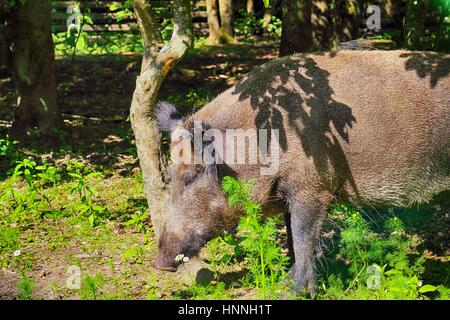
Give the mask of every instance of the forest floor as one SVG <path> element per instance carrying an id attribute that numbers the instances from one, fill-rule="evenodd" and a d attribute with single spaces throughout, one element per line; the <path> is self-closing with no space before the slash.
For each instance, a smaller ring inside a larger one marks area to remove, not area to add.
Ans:
<path id="1" fill-rule="evenodd" d="M 63 169 L 72 160 L 81 172 L 98 172 L 102 176 L 89 178 L 88 184 L 96 191 L 95 203 L 107 209 L 109 218 L 93 229 L 88 220 L 78 215 L 80 200 L 68 191 L 78 182 L 70 179 L 60 182 L 54 187 L 47 187 L 45 191 L 53 206 L 64 212 L 61 216 L 41 220 L 27 219 L 0 230 L 0 238 L 5 244 L 0 246 L 0 299 L 17 299 L 30 279 L 32 290 L 31 299 L 69 299 L 92 298 L 92 290 L 69 290 L 66 284 L 71 275 L 71 266 L 79 266 L 83 276 L 89 275 L 99 288 L 97 294 L 103 298 L 116 299 L 133 299 L 187 297 L 183 291 L 192 280 L 191 276 L 199 267 L 199 261 L 192 261 L 187 271 L 174 274 L 161 272 L 150 267 L 156 252 L 151 223 L 145 213 L 147 205 L 143 193 L 142 181 L 128 116 L 128 112 L 140 64 L 141 57 L 137 55 L 96 56 L 76 56 L 74 60 L 67 58 L 57 59 L 56 68 L 58 88 L 58 102 L 63 112 L 66 128 L 60 134 L 60 147 L 46 146 L 39 141 L 30 141 L 20 150 L 26 155 Z M 194 110 L 233 84 L 253 67 L 277 56 L 277 43 L 267 42 L 259 45 L 246 44 L 222 47 L 207 47 L 192 50 L 167 78 L 160 92 L 159 99 L 171 101 L 184 111 Z M 13 83 L 10 78 L 0 79 L 0 116 L 2 137 L 6 134 L 8 125 L 12 119 L 12 107 L 14 103 Z M 135 224 L 126 226 L 132 214 L 142 214 L 146 217 Z M 238 289 L 229 291 L 230 296 L 247 296 L 247 292 Z M 10 180 L 3 177 L 0 183 L 0 189 L 4 191 Z M 211 272 L 200 273 L 196 280 L 211 277 Z M 2 175 L 12 168 L 1 168 Z M 15 187 L 22 190 L 27 186 L 23 184 Z M 20 250 L 20 255 L 13 257 L 15 250 Z M 95 279 L 100 274 L 103 280 Z"/>
<path id="2" fill-rule="evenodd" d="M 0 191 L 6 195 L 12 188 L 27 195 L 21 210 L 12 212 L 0 201 L 0 206 L 4 212 L 0 214 L 0 299 L 32 298 L 37 299 L 156 299 L 189 298 L 193 295 L 188 289 L 191 282 L 210 282 L 218 277 L 227 284 L 227 288 L 208 295 L 196 293 L 196 298 L 252 298 L 254 291 L 239 287 L 239 280 L 244 272 L 241 264 L 215 270 L 202 269 L 211 256 L 203 252 L 199 259 L 187 264 L 186 269 L 176 273 L 164 273 L 150 267 L 157 248 L 148 217 L 133 136 L 127 116 L 141 57 L 134 55 L 114 56 L 76 56 L 74 61 L 63 58 L 57 59 L 58 102 L 63 111 L 66 128 L 58 133 L 60 147 L 48 146 L 39 141 L 31 141 L 20 147 L 21 154 L 65 172 L 58 178 L 38 179 L 35 183 L 50 201 L 42 208 L 42 203 L 35 204 L 33 200 L 42 199 L 42 195 L 29 195 L 26 181 L 11 179 L 11 167 L 2 167 L 0 171 Z M 256 44 L 244 44 L 193 49 L 172 72 L 161 89 L 159 99 L 171 101 L 187 112 L 198 108 L 235 82 L 254 67 L 277 56 L 277 44 L 269 41 Z M 442 283 L 448 283 L 450 254 L 449 237 L 450 212 L 447 207 L 433 206 L 426 216 L 429 222 L 420 222 L 422 235 L 426 238 L 424 254 L 427 260 L 425 278 Z M 13 90 L 11 79 L 0 79 L 0 132 L 3 137 L 12 118 Z M 96 191 L 90 198 L 96 207 L 99 222 L 93 224 L 83 213 L 83 201 L 76 192 L 70 191 L 82 182 Z M 82 274 L 81 288 L 72 289 L 68 284 L 78 269 Z M 13 222 L 5 217 L 17 213 L 17 217 Z M 194 277 L 192 270 L 200 270 Z"/>

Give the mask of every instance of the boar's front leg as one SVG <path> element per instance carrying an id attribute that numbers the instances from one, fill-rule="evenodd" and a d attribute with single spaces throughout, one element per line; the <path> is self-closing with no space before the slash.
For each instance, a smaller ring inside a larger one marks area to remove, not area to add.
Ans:
<path id="1" fill-rule="evenodd" d="M 295 261 L 292 268 L 291 273 L 295 283 L 295 288 L 298 293 L 307 290 L 313 297 L 315 293 L 316 276 L 315 263 L 315 247 L 319 240 L 321 227 L 326 215 L 326 208 L 329 202 L 318 198 L 306 200 L 288 199 L 290 215 L 290 228 Z"/>

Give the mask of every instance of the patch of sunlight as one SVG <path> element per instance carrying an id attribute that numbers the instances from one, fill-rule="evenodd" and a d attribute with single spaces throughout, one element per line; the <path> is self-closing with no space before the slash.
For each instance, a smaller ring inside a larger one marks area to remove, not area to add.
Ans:
<path id="1" fill-rule="evenodd" d="M 120 142 L 124 141 L 123 139 L 115 135 L 110 135 L 104 139 L 103 142 L 105 143 Z"/>

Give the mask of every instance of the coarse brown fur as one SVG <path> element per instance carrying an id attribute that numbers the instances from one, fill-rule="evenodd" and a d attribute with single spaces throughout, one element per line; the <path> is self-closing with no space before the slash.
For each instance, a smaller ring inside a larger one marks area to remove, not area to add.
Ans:
<path id="1" fill-rule="evenodd" d="M 292 273 L 299 289 L 306 288 L 313 292 L 315 279 L 314 260 L 314 244 L 317 240 L 327 206 L 334 199 L 370 206 L 405 206 L 428 201 L 435 195 L 450 188 L 450 55 L 427 52 L 389 51 L 340 51 L 331 53 L 289 56 L 269 62 L 257 68 L 236 85 L 221 94 L 200 110 L 184 121 L 178 120 L 176 129 L 172 130 L 172 149 L 180 140 L 177 130 L 183 128 L 190 130 L 194 121 L 202 121 L 209 127 L 222 130 L 255 128 L 278 129 L 280 134 L 280 167 L 276 174 L 268 176 L 260 175 L 260 165 L 219 164 L 215 166 L 189 165 L 176 165 L 171 167 L 171 207 L 161 239 L 157 265 L 163 268 L 166 263 L 171 270 L 176 269 L 170 259 L 193 246 L 196 253 L 204 243 L 223 229 L 236 222 L 242 212 L 228 207 L 220 188 L 220 179 L 227 174 L 242 179 L 252 178 L 254 185 L 252 196 L 268 211 L 290 211 L 295 261 Z"/>

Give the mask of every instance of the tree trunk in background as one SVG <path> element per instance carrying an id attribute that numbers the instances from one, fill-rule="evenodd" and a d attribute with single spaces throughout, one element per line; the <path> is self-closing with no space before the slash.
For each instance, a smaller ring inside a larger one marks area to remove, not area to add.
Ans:
<path id="1" fill-rule="evenodd" d="M 398 26 L 400 32 L 399 36 L 394 39 L 396 41 L 396 45 L 400 48 L 403 44 L 403 39 L 405 38 L 404 34 L 404 30 L 403 26 L 406 12 L 405 7 L 407 7 L 409 0 L 384 0 L 383 2 L 385 11 L 389 18 L 395 26 Z"/>
<path id="2" fill-rule="evenodd" d="M 54 128 L 62 126 L 62 117 L 56 101 L 55 62 L 53 43 L 51 32 L 50 0 L 43 1 L 26 1 L 24 6 L 19 0 L 8 15 L 8 21 L 13 28 L 12 70 L 15 82 L 18 100 L 11 132 L 13 136 L 18 137 L 30 134 L 36 128 L 42 135 L 52 135 Z"/>
<path id="3" fill-rule="evenodd" d="M 270 24 L 272 17 L 272 12 L 271 7 L 267 7 L 269 8 L 264 8 L 263 22 L 262 26 L 263 30 L 267 30 L 269 24 Z"/>
<path id="4" fill-rule="evenodd" d="M 425 25 L 425 21 L 427 17 L 426 12 L 428 12 L 429 6 L 428 0 L 410 0 L 408 4 L 405 20 L 403 33 L 404 35 L 404 47 L 414 50 L 421 49 L 421 41 L 423 36 Z"/>
<path id="5" fill-rule="evenodd" d="M 218 45 L 222 43 L 223 43 L 223 39 L 222 34 L 220 29 L 219 14 L 218 16 L 217 4 L 216 0 L 206 0 L 207 13 L 207 17 L 209 30 L 209 35 L 206 41 L 207 45 Z"/>
<path id="6" fill-rule="evenodd" d="M 312 2 L 311 25 L 312 29 L 313 45 L 314 48 L 329 48 L 332 44 L 333 38 L 333 34 L 331 10 L 331 5 L 329 0 L 314 0 Z"/>
<path id="7" fill-rule="evenodd" d="M 400 11 L 402 6 L 403 0 L 402 1 L 396 0 L 384 0 L 384 2 L 383 2 L 386 13 L 389 17 L 394 23 L 396 25 L 401 25 L 403 17 L 401 15 Z"/>
<path id="8" fill-rule="evenodd" d="M 227 42 L 234 42 L 233 35 L 234 37 L 233 16 L 233 9 L 232 0 L 219 0 L 219 7 L 220 15 L 221 29 L 224 37 Z"/>
<path id="9" fill-rule="evenodd" d="M 283 0 L 283 7 L 282 30 L 281 40 L 280 55 L 282 56 L 291 54 L 295 52 L 304 52 L 312 50 L 313 46 L 311 24 L 311 20 L 312 0 Z"/>
<path id="10" fill-rule="evenodd" d="M 6 9 L 5 4 L 0 4 L 0 76 L 7 74 L 9 75 L 11 59 L 11 56 L 9 48 L 10 46 L 10 40 L 9 31 L 6 24 Z"/>
<path id="11" fill-rule="evenodd" d="M 251 16 L 254 16 L 255 12 L 254 4 L 254 0 L 247 0 L 246 9 L 247 13 Z"/>
<path id="12" fill-rule="evenodd" d="M 364 3 L 364 1 L 358 0 L 349 0 L 347 3 L 347 7 L 344 9 L 346 13 L 347 17 L 347 21 L 344 25 L 344 37 L 349 40 L 356 39 L 360 37 L 360 30 L 361 22 L 366 13 L 362 14 L 360 5 Z"/>
<path id="13" fill-rule="evenodd" d="M 342 0 L 334 0 L 333 2 L 334 12 L 333 16 L 334 20 L 334 30 L 333 45 L 336 45 L 341 42 L 359 38 L 359 30 L 361 17 L 360 6 L 358 3 L 363 1 L 349 0 L 346 1 Z"/>
<path id="14" fill-rule="evenodd" d="M 190 8 L 190 0 L 173 0 L 174 22 L 174 30 L 169 44 L 163 47 L 163 41 L 150 3 L 145 0 L 132 0 L 133 6 L 143 40 L 144 52 L 140 75 L 137 80 L 130 111 L 130 119 L 135 138 L 137 151 L 144 184 L 144 190 L 148 203 L 155 235 L 159 238 L 167 207 L 168 195 L 162 172 L 166 166 L 162 160 L 160 146 L 160 134 L 157 128 L 154 114 L 158 91 L 167 74 L 184 55 L 187 49 L 191 46 L 193 35 Z"/>

